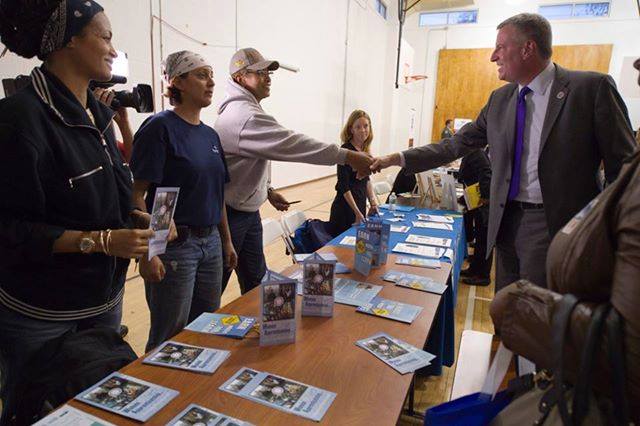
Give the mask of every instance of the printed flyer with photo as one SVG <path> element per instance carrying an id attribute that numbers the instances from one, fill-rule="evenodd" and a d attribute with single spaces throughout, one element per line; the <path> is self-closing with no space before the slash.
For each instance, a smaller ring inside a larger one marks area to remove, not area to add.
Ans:
<path id="1" fill-rule="evenodd" d="M 444 230 L 453 231 L 453 227 L 452 225 L 447 223 L 429 222 L 413 221 L 412 224 L 414 227 L 423 228 L 437 229 Z"/>
<path id="2" fill-rule="evenodd" d="M 34 423 L 34 426 L 116 426 L 111 423 L 77 409 L 71 406 L 65 404 L 57 410 L 48 415 L 36 423 Z"/>
<path id="3" fill-rule="evenodd" d="M 142 363 L 192 371 L 211 374 L 229 357 L 230 353 L 229 351 L 194 346 L 172 341 L 167 341 L 151 353 Z"/>
<path id="4" fill-rule="evenodd" d="M 316 421 L 320 421 L 336 397 L 335 393 L 272 374 L 246 368 L 242 368 L 219 388 L 225 391 L 269 407 Z"/>
<path id="5" fill-rule="evenodd" d="M 419 315 L 423 308 L 415 305 L 407 304 L 378 297 L 376 297 L 370 302 L 358 307 L 357 312 L 373 315 L 410 324 Z"/>
<path id="6" fill-rule="evenodd" d="M 412 372 L 429 365 L 436 356 L 432 354 L 417 348 L 399 339 L 394 338 L 387 334 L 380 332 L 368 338 L 357 341 L 356 345 L 366 350 L 393 368 L 401 374 Z"/>
<path id="7" fill-rule="evenodd" d="M 179 188 L 175 187 L 160 187 L 156 189 L 154 201 L 152 209 L 150 224 L 150 229 L 154 230 L 154 234 L 149 240 L 148 260 L 157 255 L 165 253 L 171 224 L 177 203 Z"/>
<path id="8" fill-rule="evenodd" d="M 441 215 L 421 214 L 417 214 L 418 220 L 423 221 L 452 224 L 454 223 L 454 219 L 452 217 L 448 216 Z"/>
<path id="9" fill-rule="evenodd" d="M 363 227 L 358 229 L 357 230 L 357 234 L 355 247 L 354 268 L 357 272 L 364 276 L 368 276 L 373 265 L 373 261 L 375 245 L 379 236 L 375 233 Z"/>
<path id="10" fill-rule="evenodd" d="M 372 240 L 373 247 L 372 256 L 372 266 L 377 267 L 386 264 L 388 255 L 388 249 L 391 229 L 391 225 L 385 223 L 379 219 L 372 219 L 366 222 L 365 227 L 370 233 L 374 234 L 374 238 Z"/>
<path id="11" fill-rule="evenodd" d="M 393 248 L 393 252 L 397 252 L 401 253 L 410 254 L 426 257 L 436 258 L 437 259 L 444 256 L 445 252 L 444 248 L 420 245 L 408 243 L 397 243 L 395 247 Z"/>
<path id="12" fill-rule="evenodd" d="M 305 259 L 303 266 L 303 286 L 302 309 L 301 314 L 304 316 L 318 316 L 329 317 L 333 316 L 334 296 L 334 279 L 336 260 L 327 260 L 315 253 Z"/>
<path id="13" fill-rule="evenodd" d="M 189 406 L 167 424 L 167 426 L 240 426 L 253 426 L 251 423 L 234 418 L 214 411 L 195 404 L 190 404 Z"/>
<path id="14" fill-rule="evenodd" d="M 193 321 L 185 327 L 186 330 L 242 339 L 252 328 L 256 321 L 255 317 L 248 317 L 231 314 L 221 314 L 204 312 Z"/>
<path id="15" fill-rule="evenodd" d="M 450 248 L 452 243 L 452 239 L 448 238 L 444 238 L 428 236 L 424 236 L 420 235 L 411 234 L 407 236 L 405 241 L 411 243 L 426 245 L 436 246 L 441 247 Z"/>
<path id="16" fill-rule="evenodd" d="M 426 259 L 414 258 L 403 256 L 397 256 L 395 263 L 400 265 L 404 265 L 418 267 L 433 269 L 440 269 L 441 265 L 440 261 L 435 259 Z"/>
<path id="17" fill-rule="evenodd" d="M 447 285 L 436 281 L 432 278 L 391 270 L 386 273 L 382 278 L 386 281 L 392 282 L 399 286 L 406 287 L 436 294 L 443 294 L 447 287 Z"/>
<path id="18" fill-rule="evenodd" d="M 160 410 L 180 393 L 178 391 L 150 383 L 118 372 L 114 372 L 93 386 L 77 395 L 75 399 L 93 406 L 139 421 L 145 422 Z"/>
<path id="19" fill-rule="evenodd" d="M 382 290 L 382 286 L 364 282 L 360 282 L 346 278 L 337 278 L 334 283 L 335 291 L 335 302 L 338 303 L 354 306 L 360 306 L 369 302 Z"/>
<path id="20" fill-rule="evenodd" d="M 283 276 L 272 271 L 268 270 L 262 281 L 261 288 L 261 316 L 260 345 L 274 345 L 295 342 L 296 334 L 296 322 L 295 318 L 296 300 L 296 280 Z"/>

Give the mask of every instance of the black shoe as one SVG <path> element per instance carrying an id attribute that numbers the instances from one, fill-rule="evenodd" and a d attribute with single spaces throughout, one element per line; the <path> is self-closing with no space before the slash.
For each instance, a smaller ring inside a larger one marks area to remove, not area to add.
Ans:
<path id="1" fill-rule="evenodd" d="M 488 286 L 491 282 L 490 278 L 481 277 L 477 276 L 472 276 L 468 277 L 465 277 L 461 280 L 464 284 L 478 286 Z"/>
<path id="2" fill-rule="evenodd" d="M 129 331 L 128 327 L 126 325 L 122 324 L 123 325 L 120 325 L 119 333 L 122 338 L 126 337 Z"/>
<path id="3" fill-rule="evenodd" d="M 468 269 L 462 269 L 460 272 L 460 277 L 474 277 L 475 275 L 475 274 L 471 268 L 466 268 Z"/>

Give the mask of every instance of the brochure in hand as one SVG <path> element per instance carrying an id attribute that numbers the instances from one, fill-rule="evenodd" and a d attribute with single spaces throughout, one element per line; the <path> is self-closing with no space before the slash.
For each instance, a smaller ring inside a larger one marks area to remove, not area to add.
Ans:
<path id="1" fill-rule="evenodd" d="M 152 210 L 150 224 L 150 229 L 154 230 L 154 234 L 149 240 L 148 260 L 157 255 L 165 253 L 171 224 L 177 203 L 179 188 L 175 187 L 160 187 L 156 189 Z"/>
<path id="2" fill-rule="evenodd" d="M 414 258 L 402 256 L 397 256 L 395 262 L 396 264 L 427 268 L 434 269 L 441 269 L 441 264 L 439 260 L 431 259 L 424 259 Z"/>
<path id="3" fill-rule="evenodd" d="M 252 424 L 214 411 L 195 404 L 190 404 L 189 406 L 167 424 L 167 426 L 189 426 L 193 425 L 202 426 L 252 426 Z"/>
<path id="4" fill-rule="evenodd" d="M 38 421 L 32 426 L 116 426 L 111 423 L 77 409 L 71 406 L 65 404 L 57 410 Z"/>
<path id="5" fill-rule="evenodd" d="M 414 227 L 423 228 L 437 229 L 444 230 L 453 231 L 453 227 L 451 224 L 445 223 L 431 222 L 413 221 L 412 224 Z"/>
<path id="6" fill-rule="evenodd" d="M 75 399 L 90 405 L 139 421 L 145 422 L 160 410 L 180 393 L 174 390 L 150 383 L 118 372 L 114 372 L 93 386 L 77 395 Z"/>
<path id="7" fill-rule="evenodd" d="M 208 313 L 203 313 L 188 325 L 184 329 L 204 333 L 236 338 L 243 338 L 252 328 L 257 319 L 253 317 L 248 317 L 231 314 L 226 314 Z"/>
<path id="8" fill-rule="evenodd" d="M 441 247 L 450 248 L 452 243 L 452 239 L 448 238 L 433 237 L 429 236 L 425 236 L 409 234 L 405 241 L 411 243 L 426 245 L 436 246 Z"/>
<path id="9" fill-rule="evenodd" d="M 385 333 L 380 332 L 368 338 L 357 341 L 356 345 L 366 350 L 402 374 L 412 372 L 429 365 L 436 356 L 419 349 L 399 339 L 394 338 Z"/>
<path id="10" fill-rule="evenodd" d="M 431 278 L 402 272 L 398 271 L 390 270 L 382 278 L 386 281 L 392 282 L 399 286 L 406 287 L 436 294 L 443 294 L 447 287 L 447 285 L 436 281 Z"/>
<path id="11" fill-rule="evenodd" d="M 336 262 L 335 260 L 326 260 L 321 256 L 315 253 L 305 259 L 303 266 L 303 281 L 302 316 L 320 316 L 329 317 L 333 316 L 334 294 L 334 277 Z"/>
<path id="12" fill-rule="evenodd" d="M 360 306 L 369 302 L 382 290 L 382 286 L 372 284 L 364 282 L 360 282 L 345 278 L 337 278 L 334 283 L 335 289 L 335 302 L 338 303 L 354 306 Z"/>
<path id="13" fill-rule="evenodd" d="M 454 223 L 454 219 L 452 217 L 443 215 L 420 214 L 419 214 L 417 214 L 418 220 L 423 221 L 452 224 Z"/>
<path id="14" fill-rule="evenodd" d="M 382 317 L 410 324 L 419 315 L 423 308 L 415 305 L 406 304 L 399 302 L 381 298 L 376 296 L 371 302 L 365 304 L 355 309 L 359 312 Z"/>
<path id="15" fill-rule="evenodd" d="M 219 389 L 261 404 L 292 414 L 316 421 L 320 421 L 336 397 L 335 393 L 273 374 L 242 368 L 224 384 Z"/>
<path id="16" fill-rule="evenodd" d="M 212 374 L 224 361 L 230 355 L 229 351 L 194 346 L 172 341 L 167 341 L 155 350 L 142 363 L 193 371 L 198 372 Z"/>
<path id="17" fill-rule="evenodd" d="M 261 288 L 261 320 L 260 345 L 274 345 L 295 342 L 296 332 L 295 310 L 296 308 L 296 280 L 283 276 L 272 271 L 268 270 L 262 281 Z"/>

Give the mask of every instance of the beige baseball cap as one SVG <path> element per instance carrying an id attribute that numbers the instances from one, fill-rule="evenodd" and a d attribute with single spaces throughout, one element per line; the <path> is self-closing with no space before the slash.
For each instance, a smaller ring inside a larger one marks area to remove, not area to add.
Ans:
<path id="1" fill-rule="evenodd" d="M 278 69 L 280 65 L 277 61 L 267 60 L 254 48 L 243 48 L 236 52 L 231 59 L 229 69 L 230 75 L 232 75 L 239 71 L 246 69 L 252 71 L 268 70 L 273 71 Z"/>

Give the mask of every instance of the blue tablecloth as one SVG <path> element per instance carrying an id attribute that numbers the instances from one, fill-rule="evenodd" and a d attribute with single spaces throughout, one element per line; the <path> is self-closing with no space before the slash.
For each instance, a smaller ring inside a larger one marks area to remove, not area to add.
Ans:
<path id="1" fill-rule="evenodd" d="M 466 241 L 462 216 L 457 212 L 416 208 L 409 212 L 397 212 L 405 215 L 402 222 L 388 222 L 394 225 L 406 225 L 412 227 L 408 233 L 390 232 L 389 253 L 398 242 L 404 242 L 409 234 L 447 238 L 451 238 L 455 261 L 453 262 L 451 275 L 433 324 L 425 349 L 436 356 L 431 365 L 420 372 L 429 375 L 440 375 L 442 371 L 442 365 L 452 367 L 455 357 L 455 319 L 454 312 L 457 296 L 457 285 L 461 268 L 466 254 Z M 411 221 L 417 221 L 417 213 L 436 215 L 454 215 L 453 231 L 413 227 Z M 346 236 L 356 236 L 356 227 L 352 227 L 329 242 L 328 245 L 340 245 L 340 241 Z M 381 209 L 385 220 L 394 216 L 387 210 Z M 403 256 L 420 257 L 402 253 L 395 253 Z M 451 263 L 448 258 L 440 258 L 441 261 Z"/>

